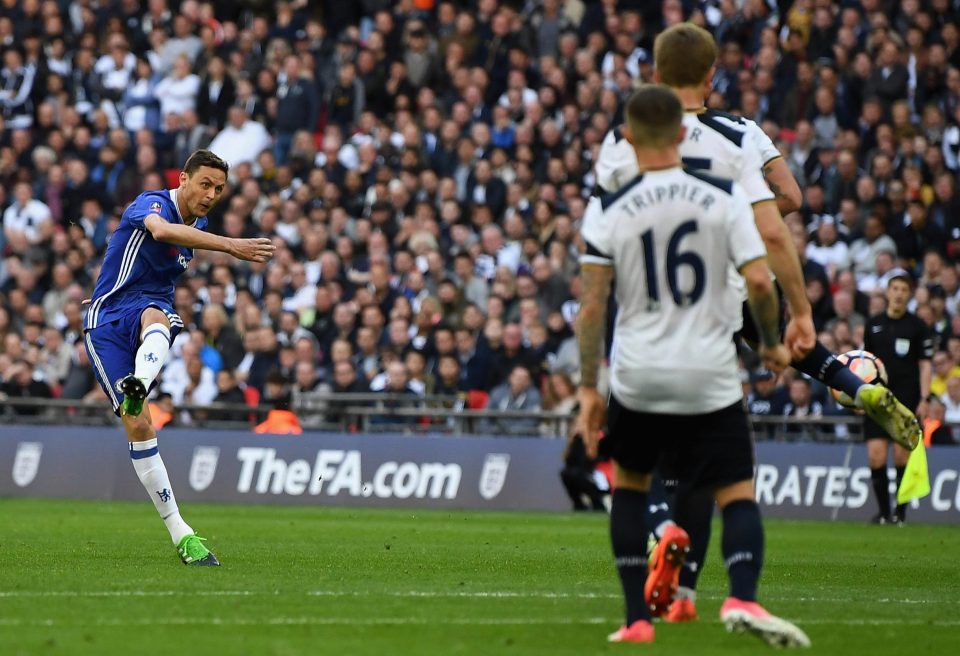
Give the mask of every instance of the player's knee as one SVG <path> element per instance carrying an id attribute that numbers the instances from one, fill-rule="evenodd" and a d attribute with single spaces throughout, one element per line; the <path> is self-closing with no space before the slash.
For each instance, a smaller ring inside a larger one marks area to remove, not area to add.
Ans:
<path id="1" fill-rule="evenodd" d="M 160 310 L 152 307 L 144 310 L 141 315 L 141 327 L 144 328 L 153 324 L 159 323 L 168 327 L 169 329 L 169 321 L 166 315 Z"/>
<path id="2" fill-rule="evenodd" d="M 156 432 L 151 424 L 142 416 L 132 418 L 128 418 L 125 422 L 128 435 L 131 441 L 144 441 L 152 438 L 156 436 Z"/>

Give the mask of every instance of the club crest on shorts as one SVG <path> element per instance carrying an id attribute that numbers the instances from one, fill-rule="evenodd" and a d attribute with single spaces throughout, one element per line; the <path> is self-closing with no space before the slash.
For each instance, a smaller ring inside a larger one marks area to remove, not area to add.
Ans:
<path id="1" fill-rule="evenodd" d="M 13 465 L 12 476 L 15 484 L 20 487 L 25 487 L 33 482 L 38 472 L 43 447 L 42 443 L 34 442 L 19 442 Z"/>
<path id="2" fill-rule="evenodd" d="M 487 454 L 481 471 L 479 485 L 479 491 L 482 498 L 486 500 L 493 500 L 502 490 L 506 480 L 510 459 L 510 454 Z"/>
<path id="3" fill-rule="evenodd" d="M 192 489 L 196 491 L 202 491 L 208 488 L 214 479 L 220 451 L 218 447 L 197 446 L 194 450 L 193 456 L 189 473 L 189 483 Z"/>

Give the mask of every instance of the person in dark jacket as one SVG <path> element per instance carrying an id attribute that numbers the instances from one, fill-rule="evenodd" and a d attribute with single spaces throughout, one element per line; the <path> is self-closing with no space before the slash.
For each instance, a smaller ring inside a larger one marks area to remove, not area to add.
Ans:
<path id="1" fill-rule="evenodd" d="M 214 403 L 235 404 L 246 404 L 246 399 L 243 391 L 239 386 L 234 370 L 225 367 L 218 372 L 217 379 L 218 394 L 214 399 Z M 246 420 L 248 413 L 242 411 L 228 410 L 211 410 L 208 416 L 210 421 L 236 421 L 241 422 Z"/>
<path id="2" fill-rule="evenodd" d="M 294 135 L 297 131 L 304 130 L 313 133 L 316 129 L 319 112 L 319 97 L 315 83 L 304 75 L 302 64 L 299 56 L 292 54 L 285 58 L 283 71 L 279 77 L 276 95 L 278 102 L 275 126 L 276 134 L 275 156 L 278 164 L 284 164 Z"/>
<path id="3" fill-rule="evenodd" d="M 219 57 L 213 57 L 208 64 L 206 74 L 202 80 L 196 100 L 196 110 L 200 124 L 211 130 L 214 134 L 223 129 L 226 123 L 228 109 L 233 105 L 236 99 L 236 89 L 232 76 L 228 75 L 223 59 Z"/>

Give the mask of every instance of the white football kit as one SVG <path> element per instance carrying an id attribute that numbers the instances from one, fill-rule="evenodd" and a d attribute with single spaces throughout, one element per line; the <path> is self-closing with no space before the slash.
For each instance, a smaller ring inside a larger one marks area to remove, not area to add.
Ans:
<path id="1" fill-rule="evenodd" d="M 770 139 L 754 121 L 714 110 L 705 109 L 684 112 L 683 122 L 686 132 L 679 148 L 684 167 L 702 170 L 712 175 L 737 181 L 743 188 L 751 204 L 775 200 L 775 196 L 769 188 L 762 173 L 763 166 L 781 155 Z M 639 169 L 633 147 L 623 136 L 622 126 L 610 131 L 603 141 L 596 165 L 597 183 L 602 193 L 613 193 L 638 174 Z M 746 289 L 742 277 L 732 267 L 729 273 L 731 286 L 730 307 L 735 315 L 732 326 L 734 333 L 743 327 L 742 312 L 736 310 L 746 299 Z"/>
<path id="2" fill-rule="evenodd" d="M 614 267 L 616 274 L 616 298 L 618 305 L 611 356 L 611 391 L 622 405 L 634 411 L 668 414 L 704 414 L 728 407 L 742 398 L 734 343 L 731 338 L 730 280 L 728 268 L 738 269 L 748 262 L 765 256 L 764 245 L 756 228 L 748 198 L 741 185 L 693 170 L 678 167 L 647 172 L 622 186 L 618 192 L 591 199 L 580 231 L 588 247 L 580 262 Z"/>
<path id="3" fill-rule="evenodd" d="M 763 166 L 780 155 L 774 144 L 755 122 L 716 110 L 685 111 L 682 122 L 687 131 L 679 148 L 684 167 L 702 170 L 714 176 L 735 180 L 742 185 L 751 204 L 776 198 L 767 185 L 762 172 Z M 639 171 L 633 147 L 623 136 L 623 127 L 618 127 L 608 132 L 601 146 L 595 169 L 600 193 L 615 193 L 625 183 L 634 179 Z"/>

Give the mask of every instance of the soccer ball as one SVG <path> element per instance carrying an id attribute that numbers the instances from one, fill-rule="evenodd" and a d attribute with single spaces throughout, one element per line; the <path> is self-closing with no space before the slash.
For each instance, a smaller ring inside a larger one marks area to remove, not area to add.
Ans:
<path id="1" fill-rule="evenodd" d="M 882 361 L 876 355 L 864 350 L 852 350 L 837 356 L 838 360 L 847 367 L 856 375 L 867 383 L 887 385 L 888 380 L 886 369 Z M 851 408 L 855 406 L 854 400 L 845 393 L 836 389 L 831 389 L 831 395 L 842 406 Z"/>

